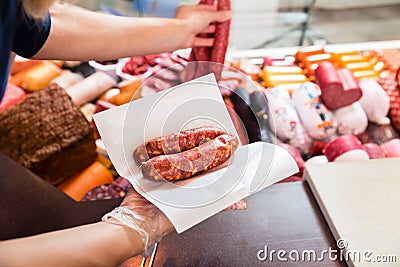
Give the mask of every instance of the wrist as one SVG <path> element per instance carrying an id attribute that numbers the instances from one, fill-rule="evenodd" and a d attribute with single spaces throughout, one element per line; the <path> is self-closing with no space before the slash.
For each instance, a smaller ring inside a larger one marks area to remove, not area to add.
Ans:
<path id="1" fill-rule="evenodd" d="M 174 19 L 174 20 L 176 31 L 172 37 L 177 39 L 177 47 L 175 50 L 181 49 L 185 49 L 191 47 L 194 42 L 194 31 L 193 31 L 189 21 L 186 19 Z"/>
<path id="2" fill-rule="evenodd" d="M 112 237 L 112 241 L 110 241 L 117 250 L 120 255 L 119 259 L 125 260 L 138 255 L 142 254 L 144 251 L 144 244 L 139 235 L 136 231 L 126 226 L 107 222 L 100 222 L 104 231 L 109 233 Z"/>
<path id="3" fill-rule="evenodd" d="M 128 233 L 130 233 L 134 239 L 139 240 L 142 248 L 142 254 L 146 257 L 151 254 L 153 250 L 156 237 L 152 228 L 146 219 L 130 209 L 126 207 L 121 206 L 116 208 L 102 217 L 102 221 L 115 225 L 123 226 Z"/>

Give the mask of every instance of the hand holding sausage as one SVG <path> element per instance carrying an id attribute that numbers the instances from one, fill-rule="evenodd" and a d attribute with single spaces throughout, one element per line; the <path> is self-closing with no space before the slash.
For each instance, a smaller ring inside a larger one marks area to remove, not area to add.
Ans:
<path id="1" fill-rule="evenodd" d="M 184 21 L 187 26 L 187 29 L 191 32 L 190 37 L 188 40 L 187 47 L 205 46 L 209 47 L 214 45 L 214 38 L 197 37 L 199 33 L 213 33 L 215 30 L 215 26 L 209 24 L 213 22 L 225 22 L 231 18 L 231 11 L 225 10 L 217 11 L 217 7 L 213 5 L 199 5 L 195 6 L 180 6 L 177 12 L 176 18 Z"/>

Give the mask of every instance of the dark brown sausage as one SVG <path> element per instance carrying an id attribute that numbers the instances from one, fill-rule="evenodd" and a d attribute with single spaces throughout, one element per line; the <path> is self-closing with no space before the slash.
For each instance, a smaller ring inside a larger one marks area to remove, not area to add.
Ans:
<path id="1" fill-rule="evenodd" d="M 186 130 L 176 133 L 162 137 L 157 137 L 147 141 L 143 144 L 139 146 L 134 150 L 133 155 L 135 162 L 139 165 L 148 160 L 156 156 L 168 154 L 173 154 L 188 150 L 193 148 L 197 146 L 201 143 L 215 138 L 227 132 L 217 127 L 205 126 L 207 127 L 202 127 L 191 129 Z"/>
<path id="2" fill-rule="evenodd" d="M 238 145 L 238 139 L 233 135 L 227 134 L 223 134 L 214 139 L 204 143 L 192 149 L 177 154 L 157 156 L 149 160 L 142 165 L 142 172 L 144 176 L 157 181 L 167 180 L 168 181 L 175 181 L 185 179 L 193 176 L 201 172 L 209 170 L 224 163 L 234 152 Z"/>
<path id="3" fill-rule="evenodd" d="M 219 65 L 224 63 L 229 40 L 230 26 L 230 20 L 224 22 L 216 24 L 214 44 L 211 56 L 211 61 L 219 64 L 214 64 L 212 67 L 212 71 L 216 77 L 217 81 L 220 80 L 222 70 L 223 66 Z M 217 8 L 219 11 L 226 10 L 231 10 L 231 4 L 230 0 L 218 0 Z"/>

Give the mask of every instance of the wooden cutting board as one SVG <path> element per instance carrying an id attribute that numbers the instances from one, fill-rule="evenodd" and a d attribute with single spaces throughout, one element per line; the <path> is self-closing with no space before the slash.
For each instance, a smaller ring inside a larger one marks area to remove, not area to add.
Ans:
<path id="1" fill-rule="evenodd" d="M 400 158 L 390 158 L 355 162 L 348 162 L 308 165 L 306 167 L 305 176 L 336 240 L 339 248 L 346 247 L 338 250 L 337 255 L 345 257 L 349 266 L 400 266 Z"/>

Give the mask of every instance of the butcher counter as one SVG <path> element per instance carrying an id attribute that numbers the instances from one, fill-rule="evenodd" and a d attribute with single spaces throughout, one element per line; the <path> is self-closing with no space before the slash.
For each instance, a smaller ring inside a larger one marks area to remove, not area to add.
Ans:
<path id="1" fill-rule="evenodd" d="M 316 252 L 316 258 L 312 255 L 304 258 L 305 262 L 296 262 L 296 264 L 307 266 L 346 266 L 338 261 L 333 261 L 327 256 L 321 261 L 317 261 L 323 250 L 336 249 L 336 243 L 330 231 L 306 182 L 293 182 L 276 184 L 248 198 L 248 206 L 246 210 L 223 211 L 180 235 L 173 233 L 164 238 L 159 244 L 152 263 L 150 257 L 144 266 L 149 266 L 150 262 L 154 266 L 262 266 L 274 264 L 278 265 L 283 263 L 277 259 L 277 251 L 281 250 L 298 252 L 301 260 L 302 253 L 312 250 Z M 6 231 L 0 231 L 0 239 L 5 239 L 26 236 L 98 221 L 102 215 L 120 203 L 120 199 L 86 202 L 76 202 L 54 187 L 18 165 L 3 155 L 0 155 L 0 169 L 4 170 L 0 173 L 0 193 L 2 197 L 1 206 L 0 228 Z M 126 262 L 124 266 L 141 266 L 142 257 L 137 257 Z"/>

